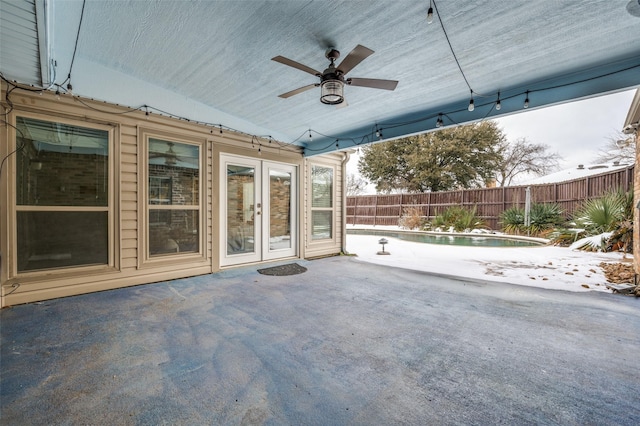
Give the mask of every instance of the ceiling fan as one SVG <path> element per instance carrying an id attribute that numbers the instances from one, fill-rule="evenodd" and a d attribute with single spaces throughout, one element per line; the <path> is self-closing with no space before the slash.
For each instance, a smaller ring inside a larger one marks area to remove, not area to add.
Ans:
<path id="1" fill-rule="evenodd" d="M 165 166 L 175 166 L 179 160 L 182 160 L 173 149 L 174 143 L 172 142 L 165 142 L 168 147 L 166 152 L 151 151 L 149 154 L 149 159 L 160 158 L 165 158 Z"/>
<path id="2" fill-rule="evenodd" d="M 319 86 L 321 87 L 321 102 L 330 105 L 336 105 L 344 103 L 344 84 L 356 86 L 388 90 L 395 90 L 398 81 L 390 80 L 363 78 L 345 78 L 345 75 L 361 62 L 375 52 L 374 51 L 361 45 L 357 45 L 342 61 L 339 65 L 335 66 L 335 62 L 340 56 L 340 52 L 333 48 L 327 49 L 325 55 L 330 61 L 328 68 L 321 72 L 295 61 L 282 56 L 275 56 L 272 60 L 308 73 L 320 78 L 320 82 L 307 85 L 291 91 L 278 95 L 282 98 L 287 98 Z"/>

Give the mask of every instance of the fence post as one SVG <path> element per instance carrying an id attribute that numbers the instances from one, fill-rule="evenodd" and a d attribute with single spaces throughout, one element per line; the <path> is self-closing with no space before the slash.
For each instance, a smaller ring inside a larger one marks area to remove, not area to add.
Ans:
<path id="1" fill-rule="evenodd" d="M 378 200 L 378 196 L 376 193 L 375 197 L 374 212 L 373 226 L 375 227 L 376 226 L 377 218 L 377 210 Z"/>
<path id="2" fill-rule="evenodd" d="M 356 225 L 357 219 L 356 221 L 357 216 L 358 200 L 359 196 L 355 196 L 355 204 L 353 212 L 353 225 Z"/>
<path id="3" fill-rule="evenodd" d="M 589 177 L 588 175 L 585 179 L 585 187 L 586 194 L 585 199 L 589 199 L 591 198 L 591 194 L 589 184 Z"/>

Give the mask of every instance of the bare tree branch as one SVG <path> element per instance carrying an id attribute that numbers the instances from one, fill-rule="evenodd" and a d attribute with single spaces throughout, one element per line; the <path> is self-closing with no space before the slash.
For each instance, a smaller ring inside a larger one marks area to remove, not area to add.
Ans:
<path id="1" fill-rule="evenodd" d="M 556 153 L 549 152 L 549 146 L 542 144 L 537 144 L 531 143 L 525 138 L 520 138 L 513 142 L 504 144 L 501 151 L 503 156 L 503 160 L 497 175 L 497 184 L 500 186 L 509 186 L 516 176 L 524 174 L 532 174 L 537 176 L 541 176 L 557 170 L 561 157 Z"/>
<path id="2" fill-rule="evenodd" d="M 617 134 L 607 139 L 604 145 L 598 150 L 598 154 L 595 158 L 595 163 L 608 163 L 619 162 L 623 164 L 633 164 L 635 161 L 635 153 L 636 147 L 635 138 L 618 131 Z"/>

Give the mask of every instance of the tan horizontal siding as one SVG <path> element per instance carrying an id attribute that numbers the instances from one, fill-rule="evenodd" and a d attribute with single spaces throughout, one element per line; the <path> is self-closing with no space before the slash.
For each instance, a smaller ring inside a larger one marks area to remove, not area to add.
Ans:
<path id="1" fill-rule="evenodd" d="M 299 166 L 300 198 L 300 242 L 305 238 L 307 218 L 306 199 L 302 190 L 306 184 L 308 166 L 298 152 L 287 152 L 263 144 L 261 157 L 251 145 L 251 136 L 225 131 L 222 136 L 204 126 L 157 115 L 147 118 L 143 111 L 122 114 L 125 108 L 102 102 L 83 100 L 91 109 L 69 96 L 63 96 L 58 101 L 51 93 L 37 94 L 23 93 L 12 97 L 15 108 L 12 114 L 31 113 L 52 121 L 67 120 L 112 129 L 114 146 L 110 153 L 112 162 L 110 190 L 115 190 L 111 212 L 115 222 L 111 231 L 114 258 L 113 267 L 85 268 L 45 271 L 12 276 L 7 273 L 8 256 L 3 256 L 0 271 L 1 284 L 5 292 L 13 282 L 20 282 L 20 287 L 9 296 L 2 298 L 2 304 L 13 304 L 159 281 L 208 273 L 219 269 L 219 160 L 221 152 L 295 164 Z M 140 212 L 146 195 L 141 193 L 140 171 L 147 165 L 139 164 L 140 137 L 145 130 L 171 135 L 177 140 L 200 141 L 205 165 L 201 175 L 202 200 L 202 255 L 170 256 L 159 261 L 140 262 L 146 243 L 139 240 L 147 220 Z M 317 247 L 316 253 L 335 252 L 340 245 L 339 228 L 336 223 L 336 237 L 330 246 Z M 341 154 L 330 159 L 336 170 L 336 184 L 339 180 Z M 0 217 L 7 217 L 7 202 L 2 202 Z M 12 247 L 6 238 L 1 247 L 10 253 Z M 7 189 L 2 187 L 3 201 L 9 199 Z M 336 205 L 336 221 L 340 220 L 341 208 Z M 4 140 L 9 131 L 5 129 L 2 134 Z M 6 88 L 3 84 L 2 99 Z M 5 179 L 0 185 L 8 185 Z M 11 234 L 5 230 L 2 235 Z M 343 197 L 339 191 L 336 196 Z"/>

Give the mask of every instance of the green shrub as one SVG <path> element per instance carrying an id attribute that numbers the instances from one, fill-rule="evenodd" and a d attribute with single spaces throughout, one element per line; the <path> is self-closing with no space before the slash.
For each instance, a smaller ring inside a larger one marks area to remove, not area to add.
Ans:
<path id="1" fill-rule="evenodd" d="M 563 223 L 564 219 L 562 215 L 562 211 L 557 204 L 545 203 L 535 203 L 531 205 L 530 216 L 530 226 L 528 230 L 530 234 L 539 235 L 557 227 Z"/>
<path id="2" fill-rule="evenodd" d="M 524 218 L 525 214 L 524 209 L 517 207 L 511 207 L 501 213 L 500 218 L 500 222 L 502 225 L 502 230 L 507 233 L 512 234 L 519 234 L 524 228 Z"/>
<path id="3" fill-rule="evenodd" d="M 486 225 L 482 219 L 477 215 L 477 210 L 475 206 L 470 209 L 460 206 L 453 206 L 448 208 L 443 212 L 434 218 L 431 224 L 432 227 L 439 227 L 448 229 L 452 227 L 455 231 L 459 232 L 486 227 Z"/>
<path id="4" fill-rule="evenodd" d="M 562 211 L 557 204 L 549 203 L 533 203 L 529 213 L 530 223 L 529 227 L 525 226 L 525 209 L 518 207 L 512 207 L 504 211 L 500 216 L 500 221 L 503 231 L 510 234 L 516 234 L 525 233 L 538 236 L 547 233 L 563 223 L 564 219 L 562 215 Z"/>
<path id="5" fill-rule="evenodd" d="M 619 190 L 606 192 L 601 197 L 587 200 L 583 202 L 573 215 L 573 219 L 577 226 L 584 228 L 592 235 L 596 235 L 605 232 L 613 231 L 619 223 L 625 220 L 633 221 L 633 196 L 632 191 L 626 192 Z"/>

